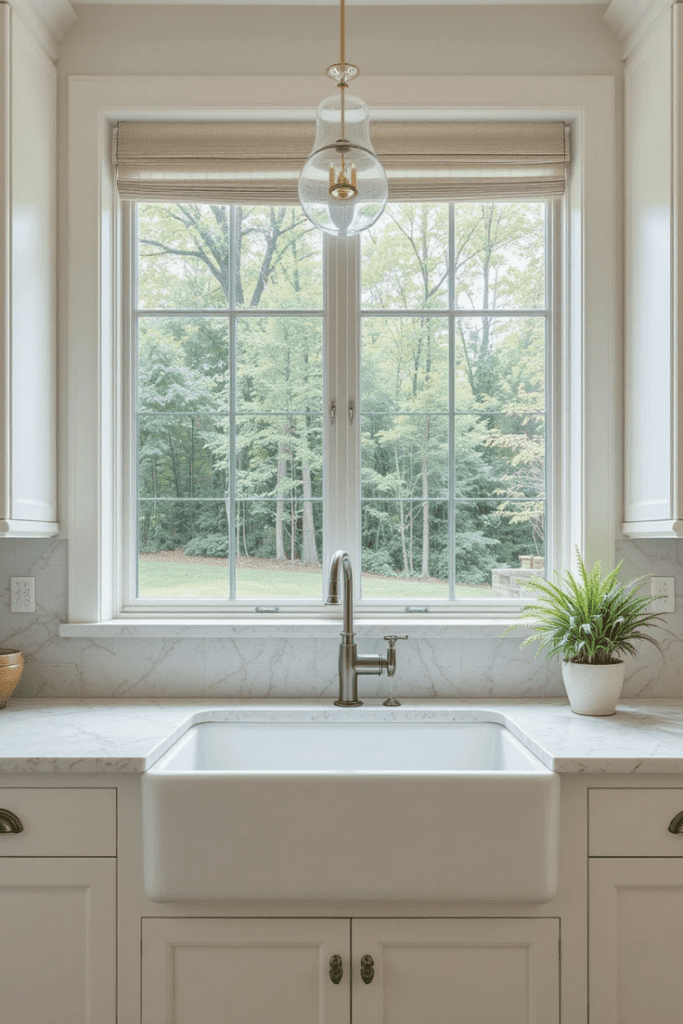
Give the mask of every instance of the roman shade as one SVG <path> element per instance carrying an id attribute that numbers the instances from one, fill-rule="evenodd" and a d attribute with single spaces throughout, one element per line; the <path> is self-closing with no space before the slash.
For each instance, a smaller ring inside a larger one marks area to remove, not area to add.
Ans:
<path id="1" fill-rule="evenodd" d="M 129 200 L 257 205 L 296 205 L 298 175 L 311 150 L 315 131 L 311 122 L 232 122 L 122 122 L 117 126 L 115 152 L 119 195 Z M 518 200 L 562 195 L 566 186 L 566 169 L 569 158 L 569 129 L 561 122 L 377 122 L 370 126 L 374 148 L 388 175 L 390 201 L 430 201 L 496 199 Z"/>

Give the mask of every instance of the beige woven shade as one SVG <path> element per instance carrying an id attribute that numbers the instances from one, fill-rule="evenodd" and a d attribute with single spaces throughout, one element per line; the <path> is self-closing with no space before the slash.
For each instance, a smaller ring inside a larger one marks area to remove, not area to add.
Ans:
<path id="1" fill-rule="evenodd" d="M 315 131 L 311 122 L 121 122 L 118 127 L 116 149 L 118 191 L 122 198 L 131 200 L 256 205 L 289 205 L 298 203 L 297 186 L 299 173 L 311 150 Z M 389 201 L 471 200 L 496 198 L 514 200 L 563 195 L 566 185 L 566 169 L 569 158 L 568 128 L 561 122 L 379 122 L 371 124 L 372 143 L 389 179 Z"/>

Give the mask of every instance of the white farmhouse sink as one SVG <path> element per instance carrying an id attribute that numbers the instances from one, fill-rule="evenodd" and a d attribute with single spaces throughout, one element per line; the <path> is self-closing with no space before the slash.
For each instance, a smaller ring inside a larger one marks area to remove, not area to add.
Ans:
<path id="1" fill-rule="evenodd" d="M 146 892 L 155 901 L 328 901 L 503 900 L 542 902 L 551 899 L 556 891 L 559 859 L 559 777 L 545 767 L 501 725 L 478 722 L 320 722 L 204 723 L 192 727 L 142 778 Z"/>

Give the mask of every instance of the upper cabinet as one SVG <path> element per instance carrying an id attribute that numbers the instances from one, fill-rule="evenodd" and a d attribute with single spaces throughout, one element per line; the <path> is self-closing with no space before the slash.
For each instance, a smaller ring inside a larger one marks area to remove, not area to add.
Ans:
<path id="1" fill-rule="evenodd" d="M 680 282 L 683 229 L 680 213 L 683 181 L 683 152 L 681 145 L 683 18 L 680 4 L 663 10 L 629 55 L 625 72 L 625 369 L 624 392 L 625 414 L 625 491 L 624 534 L 636 537 L 683 537 L 683 389 L 680 361 L 683 350 L 683 289 Z"/>
<path id="2" fill-rule="evenodd" d="M 0 537 L 43 537 L 57 534 L 56 434 L 56 69 L 51 59 L 9 3 L 0 3 L 0 212 L 3 242 L 0 252 L 0 440 L 4 457 L 0 461 Z"/>

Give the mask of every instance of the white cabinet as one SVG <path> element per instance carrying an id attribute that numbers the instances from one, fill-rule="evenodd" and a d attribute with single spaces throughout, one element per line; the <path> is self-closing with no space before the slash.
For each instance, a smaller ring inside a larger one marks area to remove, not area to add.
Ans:
<path id="1" fill-rule="evenodd" d="M 558 919 L 506 918 L 415 920 L 370 919 L 353 921 L 354 974 L 353 979 L 353 1018 L 354 1024 L 540 1024 L 559 1024 L 559 923 Z M 360 982 L 361 959 L 366 956 L 373 958 L 374 978 L 367 984 Z"/>
<path id="2" fill-rule="evenodd" d="M 220 1024 L 228 1018 L 232 1024 L 345 1024 L 428 1024 L 559 1024 L 559 921 L 555 919 L 379 919 L 325 920 L 182 919 L 158 918 L 143 921 L 143 1024 Z M 336 985 L 330 975 L 330 959 L 339 955 L 343 974 Z"/>
<path id="3" fill-rule="evenodd" d="M 51 536 L 59 532 L 56 517 L 56 324 L 55 279 L 56 257 L 56 69 L 44 51 L 7 3 L 0 3 L 0 218 L 3 241 L 0 251 L 0 448 L 0 535 L 23 537 Z"/>
<path id="4" fill-rule="evenodd" d="M 114 860 L 83 858 L 2 858 L 0 867 L 0 1018 L 14 1024 L 116 1024 L 115 961 L 116 877 Z"/>
<path id="5" fill-rule="evenodd" d="M 233 919 L 144 919 L 142 930 L 142 1019 L 145 1024 L 216 1024 L 344 1024 L 349 1024 L 349 920 Z M 340 955 L 343 975 L 336 985 L 330 976 L 330 959 Z"/>
<path id="6" fill-rule="evenodd" d="M 667 826 L 683 809 L 683 789 L 592 789 L 589 796 L 589 960 L 590 1024 L 668 1024 L 681 1018 L 681 966 L 683 962 L 683 835 L 670 833 Z"/>
<path id="7" fill-rule="evenodd" d="M 683 19 L 680 4 L 665 8 L 630 57 L 625 68 L 626 150 L 625 254 L 625 492 L 624 531 L 628 536 L 671 537 L 683 536 L 683 378 L 679 370 L 683 353 L 683 284 L 680 280 L 683 254 L 683 221 L 680 201 L 683 196 L 682 97 Z"/>
<path id="8" fill-rule="evenodd" d="M 17 1024 L 116 1024 L 116 790 L 0 788 L 0 1019 Z M 22 831 L 3 831 L 18 824 Z"/>
<path id="9" fill-rule="evenodd" d="M 652 858 L 592 859 L 589 869 L 589 949 L 590 1024 L 670 1024 L 681 1019 L 681 967 L 683 963 L 683 858 L 660 859 Z"/>

